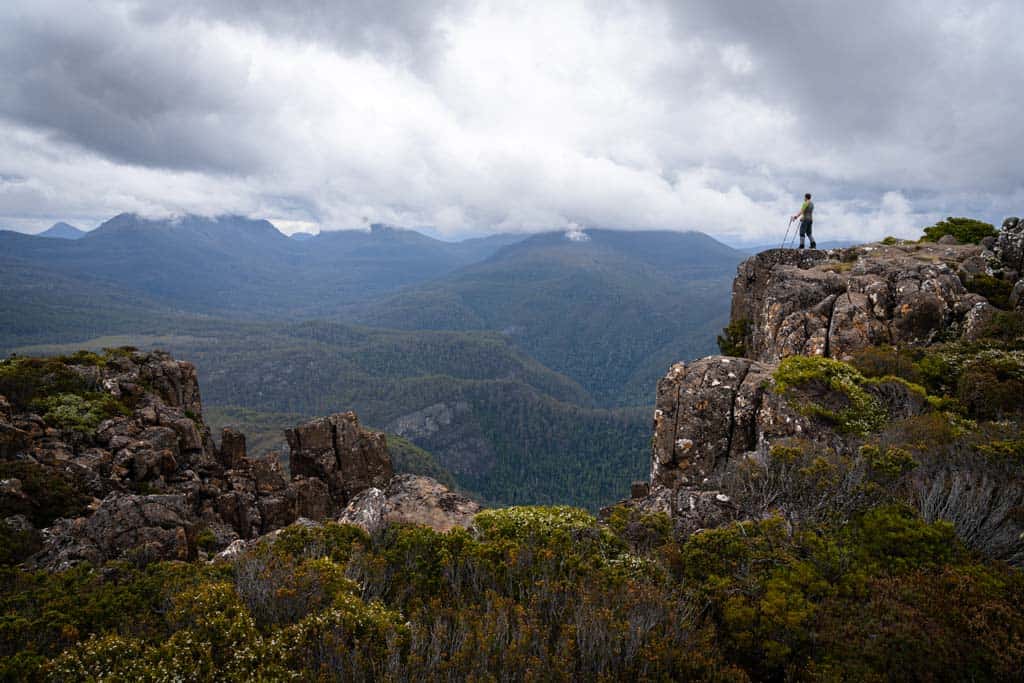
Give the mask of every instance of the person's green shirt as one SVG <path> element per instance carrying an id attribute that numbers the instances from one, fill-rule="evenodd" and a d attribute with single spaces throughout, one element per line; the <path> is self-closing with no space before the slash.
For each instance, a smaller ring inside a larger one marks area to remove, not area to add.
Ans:
<path id="1" fill-rule="evenodd" d="M 813 215 L 814 205 L 811 200 L 805 200 L 802 205 L 800 213 L 803 220 L 809 221 L 813 220 Z"/>

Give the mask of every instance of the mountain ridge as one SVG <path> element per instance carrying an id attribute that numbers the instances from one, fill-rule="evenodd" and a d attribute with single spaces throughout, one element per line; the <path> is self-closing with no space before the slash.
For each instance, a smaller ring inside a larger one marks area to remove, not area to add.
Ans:
<path id="1" fill-rule="evenodd" d="M 415 444 L 428 450 L 465 485 L 495 503 L 569 501 L 593 509 L 614 495 L 617 471 L 642 475 L 647 407 L 655 381 L 675 358 L 705 356 L 728 314 L 726 293 L 739 254 L 701 234 L 593 230 L 586 241 L 570 241 L 562 231 L 529 236 L 499 235 L 449 244 L 412 231 L 374 224 L 369 230 L 326 232 L 299 243 L 278 233 L 270 223 L 235 217 L 154 220 L 121 213 L 82 241 L 54 246 L 30 237 L 11 237 L 20 246 L 0 256 L 0 279 L 11 296 L 0 303 L 0 347 L 25 353 L 63 353 L 70 343 L 93 340 L 92 349 L 128 344 L 166 350 L 197 363 L 210 405 L 308 417 L 354 408 L 369 423 L 397 432 L 401 423 Z M 359 268 L 371 263 L 371 273 L 388 274 L 434 259 L 440 252 L 447 261 L 401 291 L 414 297 L 402 309 L 362 282 Z M 590 470 L 559 476 L 557 464 L 568 450 L 591 463 Z M 437 429 L 428 432 L 411 426 L 435 413 L 451 417 Z M 387 320 L 359 319 L 356 310 L 386 311 Z M 127 279 L 139 282 L 143 291 L 120 289 Z M 337 283 L 353 274 L 348 297 Z M 56 254 L 56 272 L 39 253 Z M 460 300 L 449 306 L 449 286 Z M 545 440 L 537 424 L 550 430 Z"/>

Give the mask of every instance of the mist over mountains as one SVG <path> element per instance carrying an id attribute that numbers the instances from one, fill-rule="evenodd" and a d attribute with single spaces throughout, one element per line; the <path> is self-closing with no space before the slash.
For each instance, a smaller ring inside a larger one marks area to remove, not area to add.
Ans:
<path id="1" fill-rule="evenodd" d="M 592 507 L 617 495 L 625 478 L 644 474 L 649 413 L 655 382 L 672 361 L 712 353 L 715 333 L 726 323 L 731 279 L 743 254 L 701 233 L 599 230 L 492 236 L 448 243 L 411 230 L 375 225 L 368 230 L 330 231 L 298 239 L 285 236 L 269 222 L 236 216 L 153 220 L 122 213 L 74 241 L 0 232 L 0 351 L 47 352 L 122 344 L 164 348 L 198 363 L 207 405 L 226 414 L 250 416 L 249 433 L 276 423 L 274 415 L 315 415 L 354 408 L 367 423 L 403 436 L 430 452 L 462 485 L 492 502 L 569 502 Z"/>

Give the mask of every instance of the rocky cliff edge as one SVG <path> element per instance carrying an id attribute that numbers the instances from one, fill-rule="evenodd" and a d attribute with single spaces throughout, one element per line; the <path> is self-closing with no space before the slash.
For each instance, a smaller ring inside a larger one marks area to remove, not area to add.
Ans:
<path id="1" fill-rule="evenodd" d="M 1024 564 L 1024 461 L 981 456 L 994 448 L 1016 453 L 1024 400 L 1024 357 L 1019 334 L 1013 343 L 992 340 L 1024 310 L 1024 221 L 1008 218 L 998 236 L 979 244 L 888 242 L 828 251 L 769 250 L 741 263 L 733 287 L 731 324 L 719 344 L 738 354 L 675 364 L 658 384 L 654 417 L 650 481 L 633 484 L 633 498 L 622 504 L 641 511 L 668 513 L 685 534 L 731 521 L 781 514 L 795 524 L 800 516 L 838 514 L 855 507 L 854 498 L 890 492 L 893 500 L 910 501 L 928 518 L 952 520 L 968 543 L 995 557 Z M 917 370 L 916 358 L 934 386 L 955 385 L 940 396 L 901 376 Z M 908 472 L 879 483 L 880 462 L 905 461 Z M 801 488 L 817 467 L 833 479 L 818 481 L 819 492 Z M 985 392 L 1001 397 L 993 412 L 986 412 Z M 879 372 L 860 373 L 856 359 L 860 367 L 878 365 Z M 1010 293 L 993 306 L 992 292 Z"/>

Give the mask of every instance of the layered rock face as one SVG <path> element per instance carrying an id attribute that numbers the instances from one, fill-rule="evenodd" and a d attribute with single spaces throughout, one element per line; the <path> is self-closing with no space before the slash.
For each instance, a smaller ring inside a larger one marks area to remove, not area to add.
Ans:
<path id="1" fill-rule="evenodd" d="M 437 403 L 397 418 L 386 425 L 387 431 L 415 442 L 428 450 L 445 454 L 446 467 L 454 474 L 479 475 L 488 471 L 496 458 L 492 444 L 484 437 L 474 419 L 470 404 L 464 400 Z"/>
<path id="2" fill-rule="evenodd" d="M 290 462 L 292 475 L 320 479 L 326 483 L 333 499 L 345 501 L 366 488 L 386 486 L 393 474 L 384 434 L 362 431 L 355 413 L 349 412 L 312 420 L 285 432 L 291 453 Z"/>
<path id="3" fill-rule="evenodd" d="M 993 310 L 984 297 L 967 291 L 961 279 L 983 274 L 990 275 L 1003 265 L 996 253 L 978 245 L 932 244 L 876 244 L 830 251 L 767 250 L 743 262 L 734 281 L 731 320 L 745 328 L 744 342 L 747 358 L 770 363 L 792 355 L 818 355 L 842 359 L 865 347 L 880 344 L 923 344 L 941 338 L 970 336 Z"/>
<path id="4" fill-rule="evenodd" d="M 95 428 L 70 430 L 52 424 L 31 410 L 20 412 L 0 396 L 0 459 L 26 469 L 34 476 L 67 483 L 84 504 L 76 516 L 58 519 L 38 532 L 44 547 L 27 562 L 32 567 L 62 568 L 80 561 L 98 562 L 135 555 L 150 559 L 192 559 L 201 549 L 212 552 L 238 540 L 252 539 L 303 518 L 318 520 L 337 519 L 355 497 L 368 490 L 381 493 L 385 508 L 407 511 L 398 515 L 407 521 L 420 521 L 443 529 L 466 520 L 476 510 L 468 499 L 449 504 L 452 494 L 431 479 L 417 484 L 422 493 L 418 508 L 411 504 L 410 485 L 395 480 L 384 435 L 364 430 L 353 412 L 318 418 L 287 431 L 292 463 L 291 477 L 281 469 L 276 457 L 256 460 L 247 457 L 244 434 L 225 428 L 218 448 L 202 418 L 202 407 L 195 367 L 161 352 L 112 354 L 101 363 L 57 366 L 87 390 L 94 403 L 106 395 L 125 413 L 100 422 Z M 18 479 L 0 481 L 0 499 L 5 509 L 32 504 Z M 28 519 L 22 515 L 4 520 L 10 528 L 24 529 Z"/>

